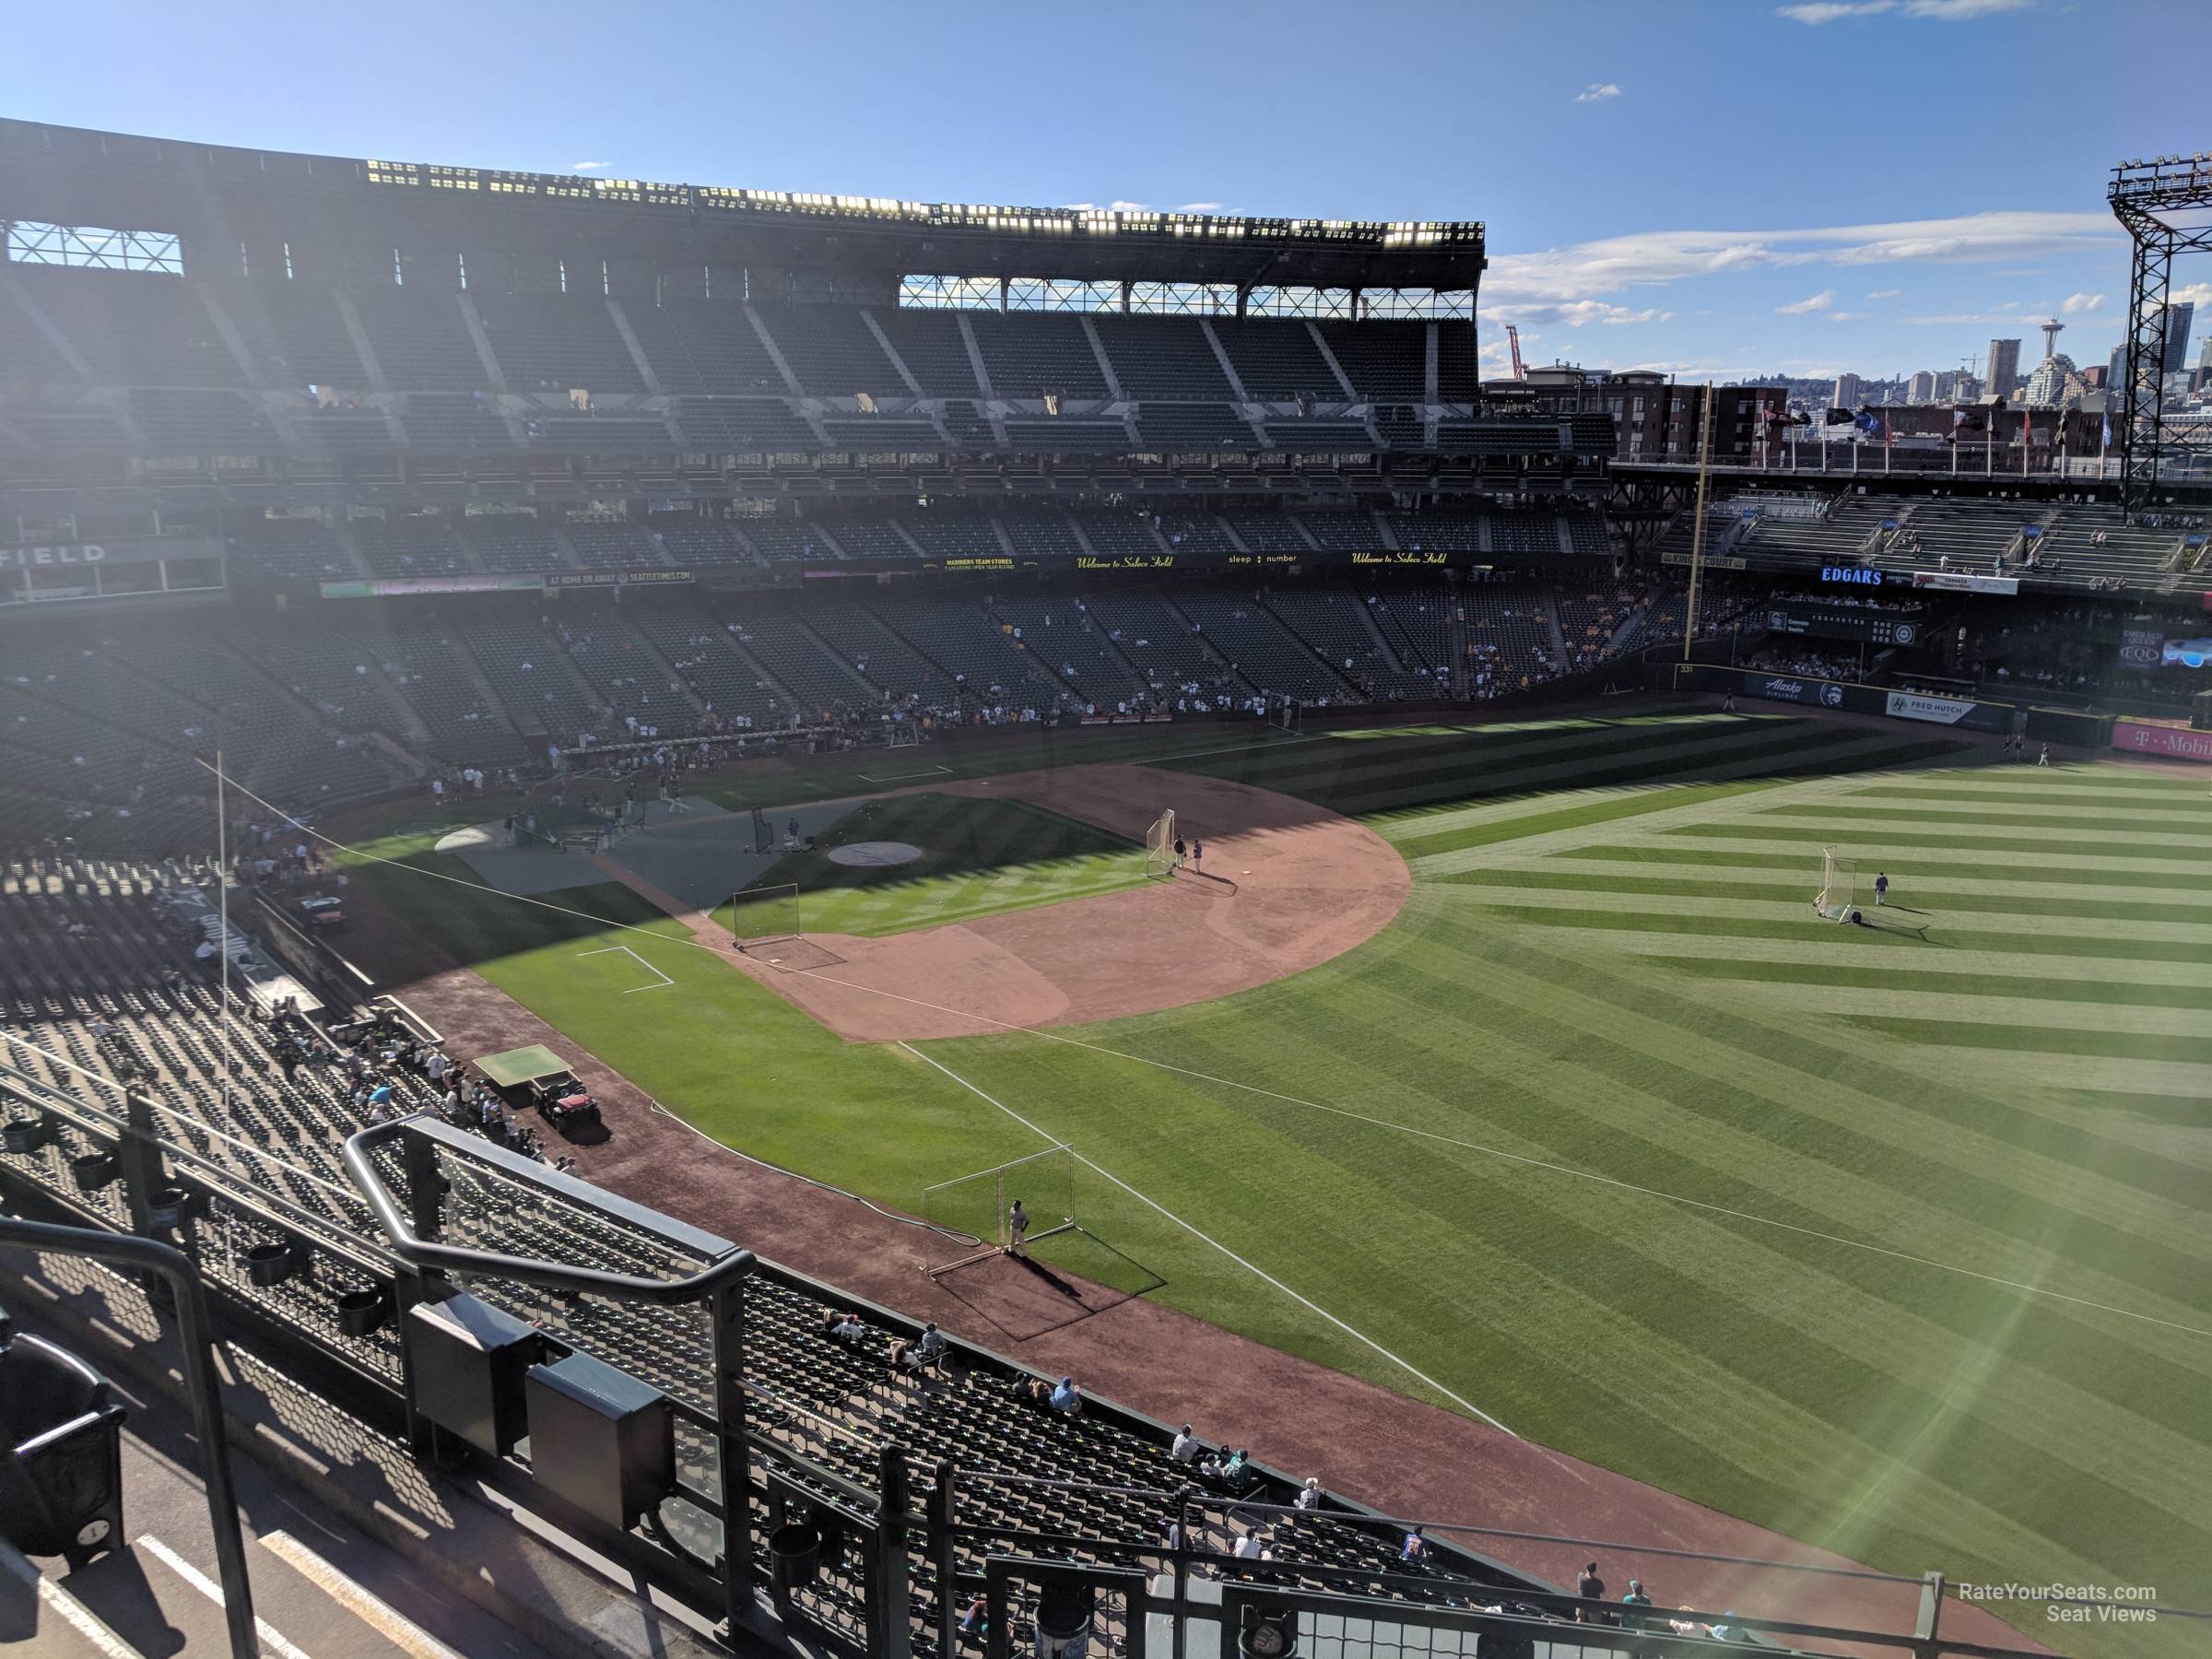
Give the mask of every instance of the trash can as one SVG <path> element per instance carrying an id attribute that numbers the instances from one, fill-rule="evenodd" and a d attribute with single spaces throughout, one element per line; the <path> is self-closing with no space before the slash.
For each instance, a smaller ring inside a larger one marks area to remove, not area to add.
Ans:
<path id="1" fill-rule="evenodd" d="M 573 1353 L 555 1361 L 533 1366 L 526 1376 L 526 1401 L 532 1467 L 538 1481 L 571 1504 L 611 1529 L 622 1531 L 677 1490 L 672 1408 L 665 1394 L 638 1378 L 585 1354 Z"/>
<path id="2" fill-rule="evenodd" d="M 530 1324 L 465 1292 L 441 1301 L 417 1304 L 409 1312 L 405 1329 L 417 1408 L 426 1419 L 495 1457 L 506 1455 L 526 1433 L 524 1375 L 544 1351 L 543 1335 Z"/>
<path id="3" fill-rule="evenodd" d="M 64 1556 L 73 1571 L 119 1546 L 123 1529 L 120 1433 L 126 1411 L 112 1401 L 108 1382 L 86 1361 L 41 1337 L 19 1334 L 0 1347 L 0 1442 L 9 1453 L 0 1463 L 0 1535 L 29 1556 Z"/>

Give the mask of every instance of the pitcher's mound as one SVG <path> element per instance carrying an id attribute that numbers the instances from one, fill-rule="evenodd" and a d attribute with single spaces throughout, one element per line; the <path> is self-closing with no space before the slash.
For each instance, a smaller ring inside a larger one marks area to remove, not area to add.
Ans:
<path id="1" fill-rule="evenodd" d="M 830 850 L 828 856 L 830 862 L 842 865 L 866 867 L 892 866 L 911 862 L 923 857 L 923 848 L 903 841 L 870 841 L 847 843 Z"/>

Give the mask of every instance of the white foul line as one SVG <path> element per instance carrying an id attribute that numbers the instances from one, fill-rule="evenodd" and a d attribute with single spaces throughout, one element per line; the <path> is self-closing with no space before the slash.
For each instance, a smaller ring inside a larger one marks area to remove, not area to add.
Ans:
<path id="1" fill-rule="evenodd" d="M 37 1598 L 100 1653 L 104 1659 L 140 1659 L 136 1650 L 128 1645 L 72 1594 L 46 1577 L 15 1548 L 0 1539 L 0 1569 L 28 1585 L 34 1586 Z"/>
<path id="2" fill-rule="evenodd" d="M 578 959 L 618 951 L 629 955 L 638 965 L 659 977 L 660 983 L 628 988 L 622 994 L 627 994 L 671 986 L 676 982 L 656 967 L 648 962 L 632 948 L 626 946 L 616 946 L 578 953 Z"/>
<path id="3" fill-rule="evenodd" d="M 940 1072 L 1034 1133 L 1182 1229 L 1484 1422 L 1512 1436 L 1510 1428 L 1339 1318 L 1173 1213 L 1146 1194 L 1071 1147 L 932 1056 L 901 1040 L 897 1045 Z"/>
<path id="4" fill-rule="evenodd" d="M 877 782 L 898 782 L 941 776 L 957 776 L 953 769 L 943 765 L 939 765 L 926 770 L 900 774 L 881 775 L 868 774 L 855 774 L 864 781 Z"/>
<path id="5" fill-rule="evenodd" d="M 190 1562 L 160 1540 L 149 1534 L 138 1536 L 135 1546 L 153 1554 L 193 1587 L 218 1606 L 227 1606 L 223 1589 Z M 255 1616 L 255 1626 L 265 1650 L 278 1659 L 308 1659 L 308 1655 L 276 1630 L 266 1620 Z"/>
<path id="6" fill-rule="evenodd" d="M 414 1659 L 462 1659 L 458 1653 L 425 1631 L 336 1567 L 284 1531 L 276 1531 L 260 1536 L 259 1542 L 363 1623 Z"/>

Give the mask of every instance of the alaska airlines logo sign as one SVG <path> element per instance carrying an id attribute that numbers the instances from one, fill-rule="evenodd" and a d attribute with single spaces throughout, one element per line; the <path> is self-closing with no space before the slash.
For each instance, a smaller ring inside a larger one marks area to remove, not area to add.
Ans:
<path id="1" fill-rule="evenodd" d="M 44 546 L 0 547 L 0 569 L 14 570 L 97 564 L 108 559 L 107 547 L 95 544 L 60 544 Z"/>
<path id="2" fill-rule="evenodd" d="M 1832 708 L 1841 707 L 1844 700 L 1842 686 L 1824 681 L 1816 685 L 1800 679 L 1777 677 L 1769 679 L 1753 693 L 1772 700 L 1798 702 L 1818 701 L 1820 705 Z"/>

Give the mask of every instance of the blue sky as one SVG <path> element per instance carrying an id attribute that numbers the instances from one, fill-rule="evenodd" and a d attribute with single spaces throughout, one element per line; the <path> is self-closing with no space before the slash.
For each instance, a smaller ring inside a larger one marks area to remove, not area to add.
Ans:
<path id="1" fill-rule="evenodd" d="M 968 6 L 784 5 L 385 0 L 372 6 L 76 0 L 18 9 L 8 24 L 14 75 L 0 114 L 208 141 L 411 160 L 947 201 L 1213 206 L 1233 213 L 1486 219 L 1493 265 L 1482 289 L 1486 348 L 1517 321 L 1530 359 L 1704 372 L 1881 373 L 1956 367 L 1996 333 L 2024 337 L 2023 365 L 2041 354 L 2033 320 L 2063 318 L 2062 350 L 2100 362 L 2120 335 L 2126 250 L 2101 202 L 2111 162 L 2212 145 L 2201 95 L 2212 52 L 2212 0 L 1506 0 Z M 2127 68 L 2127 38 L 2156 42 L 2149 71 Z"/>

